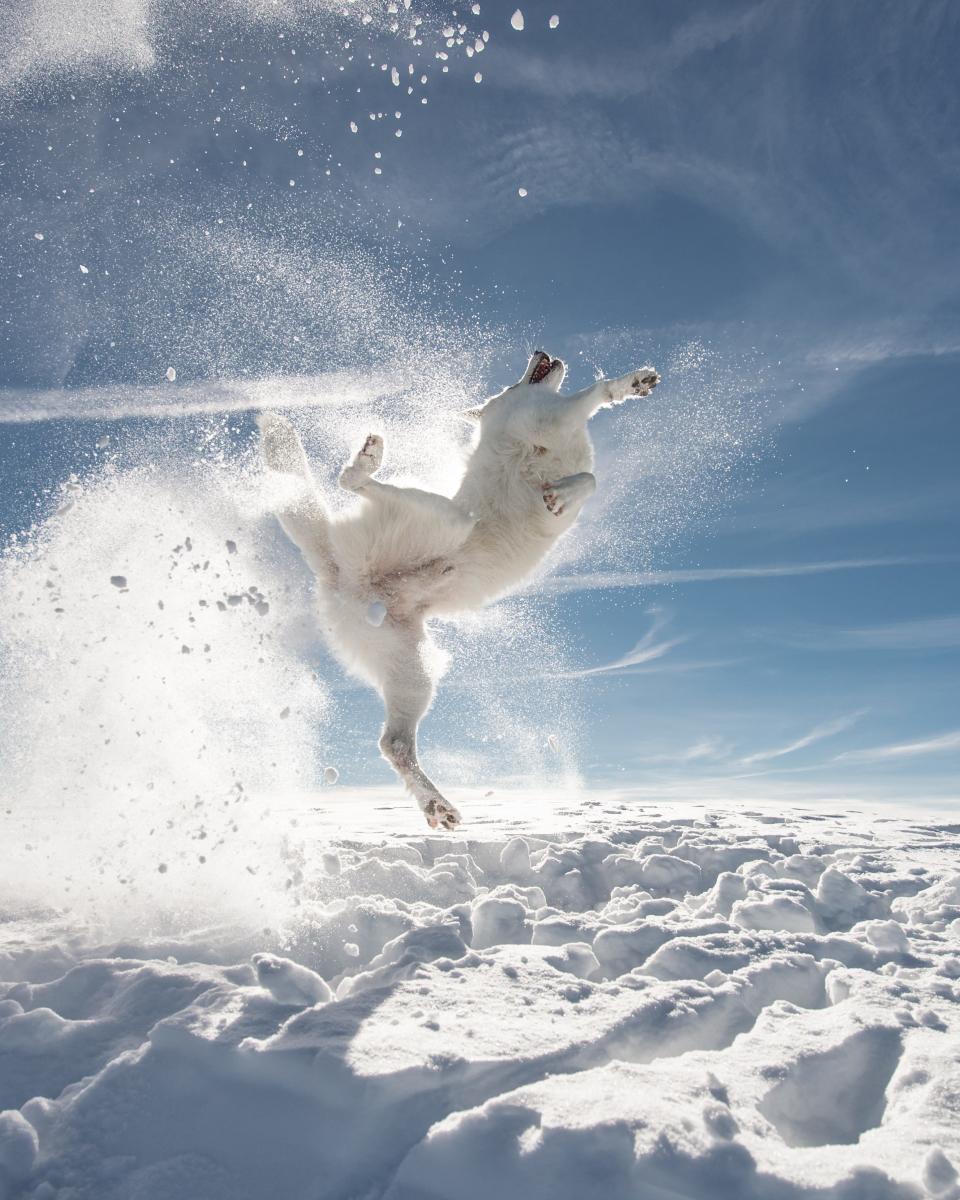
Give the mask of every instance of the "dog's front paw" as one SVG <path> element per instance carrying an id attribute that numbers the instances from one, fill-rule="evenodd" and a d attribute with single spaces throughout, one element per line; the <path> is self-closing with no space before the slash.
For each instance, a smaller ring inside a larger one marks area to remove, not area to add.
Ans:
<path id="1" fill-rule="evenodd" d="M 544 504 L 548 511 L 552 513 L 556 516 L 560 516 L 563 512 L 565 507 L 565 499 L 562 488 L 556 485 L 546 482 L 543 486 L 543 498 Z"/>
<path id="2" fill-rule="evenodd" d="M 651 367 L 645 366 L 625 377 L 628 393 L 633 396 L 640 397 L 647 396 L 660 381 L 660 377 L 657 371 Z"/>
<path id="3" fill-rule="evenodd" d="M 592 495 L 596 487 L 596 479 L 592 474 L 584 472 L 553 482 L 542 483 L 542 493 L 544 505 L 549 512 L 558 517 L 568 510 L 578 508 Z"/>

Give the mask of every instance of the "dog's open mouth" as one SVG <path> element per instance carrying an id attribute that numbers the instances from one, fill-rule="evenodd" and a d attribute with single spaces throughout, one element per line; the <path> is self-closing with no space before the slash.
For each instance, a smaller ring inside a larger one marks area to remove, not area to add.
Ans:
<path id="1" fill-rule="evenodd" d="M 545 379 L 550 373 L 553 368 L 561 365 L 560 359 L 552 359 L 549 355 L 542 351 L 537 351 L 535 354 L 536 361 L 534 365 L 528 383 L 535 384 Z"/>

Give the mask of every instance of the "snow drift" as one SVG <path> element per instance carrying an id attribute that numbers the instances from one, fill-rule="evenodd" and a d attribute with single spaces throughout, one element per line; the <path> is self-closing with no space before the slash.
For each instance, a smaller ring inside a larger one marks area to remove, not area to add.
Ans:
<path id="1" fill-rule="evenodd" d="M 959 1196 L 960 1130 L 960 891 L 949 827 L 931 820 L 796 810 L 786 814 L 624 806 L 624 796 L 608 796 L 583 811 L 531 801 L 526 818 L 508 800 L 491 799 L 478 815 L 489 831 L 467 839 L 361 834 L 357 825 L 382 818 L 381 797 L 352 792 L 325 814 L 299 813 L 288 865 L 296 906 L 280 926 L 226 925 L 116 941 L 61 914 L 7 911 L 0 937 L 0 1176 L 4 1196 L 82 1200 L 258 1200 L 267 1196 L 461 1200 L 569 1196 L 684 1197 L 688 1200 L 916 1200 Z M 351 823 L 348 837 L 325 837 L 338 820 Z"/>

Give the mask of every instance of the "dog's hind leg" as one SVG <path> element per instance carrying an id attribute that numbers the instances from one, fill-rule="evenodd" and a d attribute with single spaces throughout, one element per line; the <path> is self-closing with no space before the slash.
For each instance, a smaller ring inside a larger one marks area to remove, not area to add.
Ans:
<path id="1" fill-rule="evenodd" d="M 276 514 L 286 534 L 299 549 L 315 573 L 329 586 L 336 582 L 337 569 L 332 555 L 329 538 L 329 516 L 315 484 L 300 438 L 289 421 L 269 410 L 256 416 L 261 433 L 261 450 L 266 465 L 272 470 L 282 474 L 294 476 L 297 482 L 294 494 L 286 498 Z"/>
<path id="2" fill-rule="evenodd" d="M 312 476 L 303 446 L 297 433 L 290 421 L 276 412 L 268 410 L 258 414 L 256 420 L 261 436 L 261 450 L 264 461 L 270 469 L 279 473 L 291 474 L 312 482 Z"/>
<path id="3" fill-rule="evenodd" d="M 473 529 L 476 520 L 446 496 L 416 488 L 383 483 L 371 477 L 381 466 L 383 455 L 383 439 L 378 435 L 370 433 L 352 461 L 341 473 L 339 482 L 342 487 L 359 495 L 368 501 L 393 506 L 398 511 L 403 511 L 438 530 L 442 527 L 444 533 L 438 540 L 444 550 L 449 550 L 451 545 L 462 543 Z"/>
<path id="4" fill-rule="evenodd" d="M 342 471 L 339 481 L 341 486 L 350 491 L 363 492 L 372 482 L 372 476 L 380 467 L 383 457 L 384 445 L 382 437 L 370 433 L 350 464 Z"/>
<path id="5" fill-rule="evenodd" d="M 395 652 L 385 664 L 386 672 L 381 685 L 385 708 L 385 720 L 379 744 L 383 756 L 392 766 L 417 801 L 431 828 L 454 829 L 461 819 L 458 810 L 446 800 L 419 765 L 416 744 L 417 726 L 432 701 L 434 684 L 424 664 L 422 653 L 425 643 L 423 626 L 411 626 L 408 630 L 396 631 L 404 635 L 395 648 Z"/>

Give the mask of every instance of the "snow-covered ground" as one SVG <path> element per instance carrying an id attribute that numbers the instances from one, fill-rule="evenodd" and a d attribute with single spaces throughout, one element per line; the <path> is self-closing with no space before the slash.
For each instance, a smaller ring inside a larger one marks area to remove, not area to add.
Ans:
<path id="1" fill-rule="evenodd" d="M 275 816 L 298 832 L 282 844 L 287 910 L 261 927 L 248 915 L 199 928 L 173 909 L 122 919 L 6 903 L 0 921 L 0 1127 L 0 1197 L 39 1200 L 490 1200 L 582 1197 L 720 1200 L 902 1200 L 960 1197 L 960 826 L 942 815 L 647 802 L 613 793 L 549 801 L 502 793 L 463 802 L 470 820 L 461 837 L 424 836 L 412 806 L 393 791 L 333 790 Z M 237 856 L 238 888 L 253 901 L 267 884 Z M 0 833 L 9 844 L 30 834 L 9 812 Z"/>

